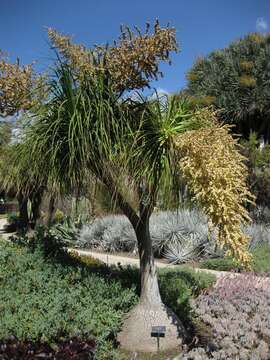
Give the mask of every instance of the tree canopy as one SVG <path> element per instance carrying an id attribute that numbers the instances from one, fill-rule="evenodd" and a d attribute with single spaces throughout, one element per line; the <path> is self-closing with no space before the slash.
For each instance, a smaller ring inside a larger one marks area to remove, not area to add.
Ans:
<path id="1" fill-rule="evenodd" d="M 248 138 L 250 131 L 254 131 L 266 138 L 270 137 L 269 99 L 270 95 L 270 65 L 269 61 L 270 55 L 270 34 L 264 35 L 257 33 L 251 33 L 243 38 L 233 42 L 226 48 L 214 51 L 207 56 L 198 58 L 186 76 L 188 80 L 187 92 L 197 104 L 204 105 L 212 105 L 221 110 L 219 117 L 227 123 L 236 125 L 236 130 Z"/>
<path id="2" fill-rule="evenodd" d="M 119 28 L 121 31 L 119 40 L 114 42 L 114 44 L 105 46 L 97 45 L 89 49 L 82 45 L 74 44 L 69 36 L 63 35 L 50 28 L 48 30 L 48 34 L 52 44 L 63 58 L 68 61 L 77 77 L 82 80 L 86 76 L 94 76 L 100 73 L 104 73 L 111 78 L 111 83 L 115 90 L 121 93 L 126 90 L 139 89 L 149 85 L 149 80 L 156 79 L 162 75 L 158 66 L 160 61 L 170 61 L 169 53 L 178 49 L 175 34 L 175 29 L 169 26 L 165 28 L 161 28 L 157 19 L 154 25 L 153 33 L 150 33 L 151 28 L 149 23 L 146 24 L 146 28 L 144 34 L 139 28 L 135 27 L 134 31 L 127 26 Z"/>

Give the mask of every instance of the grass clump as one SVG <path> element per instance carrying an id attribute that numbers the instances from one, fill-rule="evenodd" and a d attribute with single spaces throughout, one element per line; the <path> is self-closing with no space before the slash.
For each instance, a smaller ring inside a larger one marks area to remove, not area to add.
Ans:
<path id="1" fill-rule="evenodd" d="M 256 247 L 253 252 L 253 256 L 254 260 L 253 264 L 253 268 L 255 272 L 266 272 L 270 274 L 270 245 L 261 245 L 257 247 Z"/>

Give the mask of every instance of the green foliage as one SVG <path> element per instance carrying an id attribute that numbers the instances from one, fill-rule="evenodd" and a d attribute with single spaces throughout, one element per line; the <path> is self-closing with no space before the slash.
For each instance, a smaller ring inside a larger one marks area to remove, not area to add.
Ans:
<path id="1" fill-rule="evenodd" d="M 51 229 L 41 226 L 39 226 L 34 234 L 35 235 L 30 236 L 26 234 L 16 237 L 12 239 L 13 243 L 24 246 L 28 247 L 30 251 L 34 252 L 35 250 L 39 250 L 45 258 L 57 258 L 61 259 L 61 258 L 65 259 L 67 252 L 65 248 L 66 244 L 64 240 L 60 236 L 56 235 Z"/>
<path id="2" fill-rule="evenodd" d="M 8 144 L 10 142 L 12 134 L 12 127 L 10 123 L 6 121 L 0 121 L 0 147 L 1 147 Z"/>
<path id="3" fill-rule="evenodd" d="M 214 51 L 204 58 L 198 59 L 189 72 L 187 76 L 188 80 L 188 92 L 197 103 L 202 106 L 204 97 L 209 97 L 213 99 L 212 103 L 221 111 L 220 115 L 223 121 L 231 124 L 237 124 L 237 131 L 248 137 L 250 130 L 257 131 L 259 134 L 269 138 L 269 102 L 270 92 L 269 88 L 270 74 L 269 62 L 270 50 L 270 35 L 264 36 L 254 33 L 246 36 L 233 42 L 226 48 Z"/>
<path id="4" fill-rule="evenodd" d="M 62 211 L 58 209 L 56 209 L 53 219 L 53 222 L 56 223 L 60 223 L 64 221 L 65 216 L 63 212 L 64 211 Z"/>
<path id="5" fill-rule="evenodd" d="M 18 222 L 19 220 L 19 215 L 18 217 L 17 213 L 11 213 L 7 215 L 7 220 L 8 224 L 12 224 Z"/>
<path id="6" fill-rule="evenodd" d="M 253 254 L 254 258 L 254 262 L 253 267 L 254 271 L 259 272 L 265 272 L 270 273 L 270 245 L 261 245 L 254 249 Z"/>
<path id="7" fill-rule="evenodd" d="M 270 245 L 265 244 L 257 246 L 251 253 L 253 254 L 252 270 L 259 273 L 261 272 L 270 273 Z M 242 267 L 238 264 L 231 258 L 227 257 L 228 258 L 210 259 L 201 262 L 200 267 L 214 270 L 227 271 L 241 271 Z"/>
<path id="8" fill-rule="evenodd" d="M 180 270 L 164 270 L 159 271 L 159 282 L 161 295 L 163 299 L 165 304 L 169 304 L 169 305 L 182 321 L 186 327 L 189 327 L 192 321 L 192 309 L 190 301 L 192 297 L 196 297 L 201 293 L 203 289 L 210 287 L 214 283 L 215 279 L 213 275 L 202 273 L 196 273 L 188 268 L 184 268 Z"/>
<path id="9" fill-rule="evenodd" d="M 200 264 L 200 267 L 203 268 L 214 270 L 225 271 L 239 271 L 241 267 L 231 258 L 230 257 L 226 257 L 224 258 L 209 259 L 204 261 L 203 260 Z"/>
<path id="10" fill-rule="evenodd" d="M 39 251 L 30 252 L 26 249 L 1 242 L 0 259 L 0 267 L 1 289 L 0 296 L 1 318 L 0 338 L 2 339 L 14 336 L 21 340 L 26 339 L 34 341 L 42 340 L 48 342 L 54 342 L 66 338 L 74 336 L 84 337 L 95 336 L 97 340 L 99 351 L 103 353 L 110 345 L 110 339 L 114 339 L 120 326 L 122 317 L 137 300 L 133 289 L 123 289 L 118 281 L 102 277 L 81 266 L 65 266 L 55 263 L 46 262 Z M 112 359 L 104 355 L 104 359 Z"/>
<path id="11" fill-rule="evenodd" d="M 270 145 L 266 144 L 262 147 L 259 146 L 259 140 L 257 135 L 255 132 L 251 132 L 249 136 L 248 140 L 242 140 L 243 149 L 242 150 L 243 154 L 247 157 L 248 161 L 247 163 L 249 171 L 248 181 L 250 187 L 256 198 L 257 205 L 268 206 L 270 201 Z"/>
<path id="12" fill-rule="evenodd" d="M 48 229 L 51 234 L 56 238 L 62 239 L 61 240 L 63 245 L 65 246 L 74 247 L 78 234 L 79 230 L 82 225 L 81 220 L 79 219 L 75 222 L 72 221 L 70 217 L 64 217 L 64 215 L 62 219 L 59 223 L 54 221 L 52 225 Z"/>
<path id="13" fill-rule="evenodd" d="M 11 213 L 7 215 L 7 223 L 4 227 L 6 232 L 14 232 L 18 230 L 22 230 L 23 229 L 23 225 L 21 220 L 17 213 Z"/>
<path id="14" fill-rule="evenodd" d="M 139 273 L 138 268 L 113 266 L 109 268 L 93 258 L 71 254 L 70 262 L 66 253 L 65 262 L 60 263 L 59 260 L 64 258 L 55 257 L 45 258 L 40 247 L 34 247 L 28 238 L 28 243 L 24 242 L 30 249 L 12 244 L 1 242 L 0 255 L 0 268 L 1 290 L 0 297 L 1 319 L 0 339 L 5 339 L 11 336 L 15 336 L 20 340 L 43 341 L 53 343 L 69 337 L 76 336 L 83 338 L 96 337 L 100 356 L 98 359 L 114 359 L 113 342 L 120 327 L 123 314 L 129 310 L 131 306 L 135 304 L 140 290 L 138 285 Z M 177 270 L 159 270 L 159 276 L 161 292 L 167 305 L 171 307 L 184 322 L 190 326 L 191 315 L 186 312 L 190 310 L 190 300 L 212 284 L 215 279 L 212 275 L 196 273 L 188 268 Z"/>
<path id="15" fill-rule="evenodd" d="M 93 267 L 97 268 L 100 267 L 104 267 L 105 264 L 101 261 L 91 256 L 81 255 L 78 252 L 74 250 L 73 250 L 69 252 L 69 254 L 72 258 L 77 260 L 80 264 L 86 265 L 88 267 Z"/>

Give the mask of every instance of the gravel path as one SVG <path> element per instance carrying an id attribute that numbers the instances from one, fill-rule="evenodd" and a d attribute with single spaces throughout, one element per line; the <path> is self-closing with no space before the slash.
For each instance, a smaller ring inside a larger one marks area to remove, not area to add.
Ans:
<path id="1" fill-rule="evenodd" d="M 91 256 L 95 258 L 100 260 L 109 265 L 115 265 L 120 264 L 124 266 L 127 265 L 131 265 L 139 267 L 139 259 L 128 257 L 113 255 L 105 253 L 101 253 L 89 250 L 71 249 L 77 251 L 80 255 Z M 229 272 L 225 271 L 218 271 L 207 269 L 191 268 L 197 272 L 203 272 L 207 273 L 212 274 L 216 277 L 217 281 L 215 287 L 219 285 L 225 277 L 232 279 L 239 278 L 243 279 L 243 282 L 246 282 L 249 275 Z M 270 278 L 266 277 L 256 276 L 254 274 L 254 278 L 256 278 L 256 288 L 265 290 L 270 292 Z M 172 269 L 177 267 L 177 265 L 172 265 L 161 262 L 156 259 L 155 263 L 158 268 L 163 268 Z"/>
<path id="2" fill-rule="evenodd" d="M 11 233 L 6 233 L 4 229 L 4 227 L 7 223 L 7 219 L 6 218 L 2 218 L 1 220 L 0 218 L 0 237 L 5 238 L 3 239 L 7 239 L 12 235 L 14 234 Z"/>
<path id="3" fill-rule="evenodd" d="M 139 267 L 139 259 L 128 257 L 115 255 L 104 253 L 96 252 L 91 250 L 69 249 L 77 252 L 81 255 L 90 256 L 100 260 L 109 265 L 115 265 L 120 264 L 124 266 L 131 265 Z M 215 275 L 217 279 L 216 286 L 226 277 L 232 279 L 241 277 L 245 283 L 246 281 L 246 275 L 244 274 L 225 272 L 227 271 L 218 271 L 206 269 L 192 268 L 195 272 L 204 272 Z M 257 281 L 255 286 L 259 289 L 263 289 L 270 292 L 270 277 L 265 277 L 255 276 Z M 4 227 L 7 223 L 7 219 L 0 219 L 0 237 L 7 239 L 13 234 L 4 232 Z M 156 260 L 155 263 L 158 268 L 174 269 L 178 266 L 169 264 Z"/>
<path id="4" fill-rule="evenodd" d="M 90 250 L 71 249 L 79 253 L 79 255 L 90 256 L 100 260 L 109 265 L 116 265 L 120 263 L 122 266 L 131 265 L 139 267 L 139 259 L 134 258 L 115 255 L 104 253 L 97 252 Z M 241 274 L 234 274 L 223 271 L 219 271 L 211 270 L 206 269 L 192 268 L 194 271 L 199 272 L 206 272 L 214 275 L 218 278 L 223 278 L 224 276 L 233 275 L 239 276 Z M 156 260 L 155 259 L 155 263 L 158 268 L 174 269 L 178 266 L 176 265 L 169 264 Z"/>

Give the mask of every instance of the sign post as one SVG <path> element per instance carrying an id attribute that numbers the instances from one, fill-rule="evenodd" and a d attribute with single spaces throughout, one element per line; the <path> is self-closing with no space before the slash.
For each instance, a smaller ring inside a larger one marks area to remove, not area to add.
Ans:
<path id="1" fill-rule="evenodd" d="M 165 337 L 166 327 L 164 326 L 152 326 L 151 333 L 151 337 L 156 337 L 157 339 L 157 351 L 161 350 L 160 349 L 160 339 L 161 337 Z"/>

